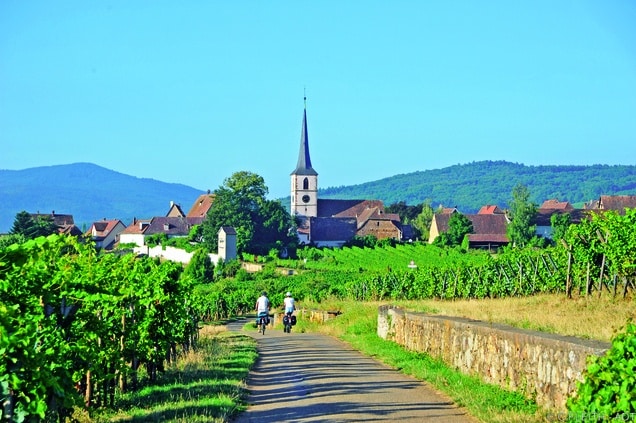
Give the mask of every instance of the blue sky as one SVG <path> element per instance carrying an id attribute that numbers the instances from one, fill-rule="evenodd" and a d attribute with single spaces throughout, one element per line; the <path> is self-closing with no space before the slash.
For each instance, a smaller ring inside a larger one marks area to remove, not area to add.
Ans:
<path id="1" fill-rule="evenodd" d="M 485 160 L 503 160 L 530 165 L 557 164 L 636 164 L 636 2 L 631 0 L 437 1 L 58 1 L 0 1 L 0 169 L 17 169 L 88 161 L 125 174 L 214 190 L 236 171 L 246 170 L 262 175 L 273 199 L 289 195 L 290 175 L 297 162 L 304 95 L 306 91 L 310 150 L 321 188 L 358 184 L 399 174 Z"/>

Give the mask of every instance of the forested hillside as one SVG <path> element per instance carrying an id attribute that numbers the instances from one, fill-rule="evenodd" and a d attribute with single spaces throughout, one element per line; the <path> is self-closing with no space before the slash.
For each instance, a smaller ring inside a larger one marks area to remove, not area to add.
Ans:
<path id="1" fill-rule="evenodd" d="M 544 200 L 556 198 L 561 201 L 567 201 L 579 207 L 585 202 L 596 199 L 601 195 L 636 195 L 636 166 L 618 165 L 564 166 L 555 165 L 545 166 L 530 166 L 502 161 L 481 161 L 439 169 L 402 174 L 380 180 L 354 186 L 327 188 L 319 191 L 319 198 L 360 199 L 380 199 L 387 205 L 403 201 L 410 205 L 416 205 L 428 200 L 435 207 L 440 204 L 446 207 L 457 206 L 462 213 L 476 213 L 484 204 L 492 204 L 506 208 L 512 197 L 513 188 L 518 184 L 526 185 L 531 195 L 531 201 L 541 204 Z"/>
<path id="2" fill-rule="evenodd" d="M 539 204 L 545 200 L 555 198 L 579 206 L 602 195 L 636 195 L 636 166 L 629 165 L 555 166 L 530 166 L 502 161 L 481 161 L 439 169 L 413 172 L 353 186 L 332 187 L 319 190 L 319 198 L 346 199 L 378 199 L 389 205 L 403 201 L 409 205 L 416 205 L 428 200 L 434 206 L 457 206 L 462 213 L 474 213 L 484 204 L 494 204 L 505 208 L 512 197 L 512 189 L 518 184 L 526 185 L 531 195 L 531 200 Z M 188 186 L 126 175 L 88 163 L 77 163 L 68 165 L 48 166 L 17 171 L 0 170 L 0 233 L 9 231 L 16 214 L 21 211 L 48 213 L 54 210 L 61 214 L 72 214 L 79 228 L 103 218 L 120 218 L 127 226 L 133 217 L 144 218 L 166 215 L 171 200 L 188 210 L 202 191 Z M 282 199 L 284 205 L 289 206 L 289 197 Z M 281 178 L 289 177 L 285 173 Z"/>

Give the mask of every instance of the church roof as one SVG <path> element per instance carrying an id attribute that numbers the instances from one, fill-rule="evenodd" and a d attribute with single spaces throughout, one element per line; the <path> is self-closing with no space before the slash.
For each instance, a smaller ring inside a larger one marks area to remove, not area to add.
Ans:
<path id="1" fill-rule="evenodd" d="M 312 168 L 310 156 L 309 152 L 308 137 L 307 122 L 306 111 L 306 107 L 305 107 L 303 115 L 300 144 L 300 148 L 298 160 L 296 168 L 292 173 L 292 175 L 313 175 L 315 176 L 319 174 Z"/>
<path id="2" fill-rule="evenodd" d="M 326 199 L 318 199 L 318 217 L 356 217 L 362 214 L 367 209 L 377 207 L 383 209 L 383 202 L 380 200 L 354 200 Z"/>

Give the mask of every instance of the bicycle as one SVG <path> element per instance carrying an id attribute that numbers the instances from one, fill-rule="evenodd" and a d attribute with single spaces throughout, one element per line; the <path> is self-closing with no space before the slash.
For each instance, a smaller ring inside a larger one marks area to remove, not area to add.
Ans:
<path id="1" fill-rule="evenodd" d="M 291 314 L 293 313 L 285 313 L 284 318 L 283 316 L 284 332 L 287 333 L 291 333 L 291 329 L 293 325 L 295 325 L 296 321 L 296 317 Z"/>
<path id="2" fill-rule="evenodd" d="M 267 313 L 259 313 L 257 320 L 258 332 L 263 334 L 264 335 L 269 318 Z"/>

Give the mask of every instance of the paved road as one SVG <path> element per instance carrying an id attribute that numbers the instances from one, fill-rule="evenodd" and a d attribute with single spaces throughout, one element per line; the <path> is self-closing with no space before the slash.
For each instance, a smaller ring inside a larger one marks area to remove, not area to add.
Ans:
<path id="1" fill-rule="evenodd" d="M 268 330 L 264 336 L 254 330 L 247 333 L 258 340 L 259 359 L 248 379 L 248 409 L 233 421 L 237 423 L 262 422 L 377 422 L 381 421 L 474 423 L 478 422 L 446 397 L 424 383 L 390 368 L 354 350 L 342 341 L 321 334 L 295 333 L 287 334 L 280 330 Z M 240 330 L 246 321 L 229 324 L 230 330 Z"/>

